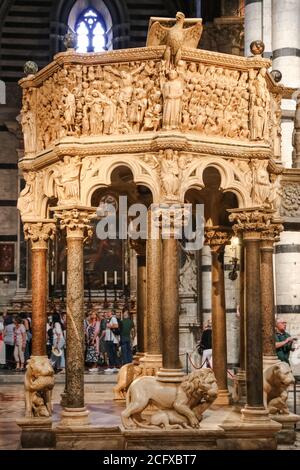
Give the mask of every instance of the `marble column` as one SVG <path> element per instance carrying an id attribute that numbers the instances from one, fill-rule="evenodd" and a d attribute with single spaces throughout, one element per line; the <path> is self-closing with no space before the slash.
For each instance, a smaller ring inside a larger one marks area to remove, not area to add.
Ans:
<path id="1" fill-rule="evenodd" d="M 163 341 L 162 348 L 163 359 L 161 368 L 157 375 L 158 380 L 166 382 L 181 382 L 184 375 L 179 359 L 179 251 L 178 240 L 173 238 L 163 239 L 163 279 L 162 302 L 162 337 Z"/>
<path id="2" fill-rule="evenodd" d="M 234 402 L 243 405 L 246 403 L 246 383 L 245 360 L 245 265 L 244 261 L 245 253 L 244 245 L 241 240 L 239 252 L 240 275 L 239 282 L 239 286 L 240 290 L 239 295 L 239 318 L 240 322 L 239 339 L 239 367 L 237 372 L 234 378 L 234 385 L 233 398 Z"/>
<path id="3" fill-rule="evenodd" d="M 146 349 L 147 339 L 147 333 L 146 310 L 146 256 L 139 254 L 137 256 L 137 338 L 138 354 L 144 354 Z"/>
<path id="4" fill-rule="evenodd" d="M 246 209 L 242 212 L 231 210 L 230 220 L 237 223 L 232 227 L 235 231 L 243 233 L 243 238 L 245 249 L 245 276 L 246 280 L 245 285 L 246 294 L 245 298 L 246 318 L 245 330 L 246 336 L 246 378 L 247 402 L 245 406 L 242 410 L 242 421 L 264 421 L 269 420 L 268 413 L 264 406 L 263 393 L 263 360 L 262 327 L 261 300 L 260 253 L 260 233 L 267 221 L 271 219 L 270 215 L 256 208 L 252 209 Z"/>
<path id="5" fill-rule="evenodd" d="M 53 238 L 55 233 L 55 223 L 49 220 L 44 222 L 28 223 L 24 224 L 25 239 L 31 241 L 31 265 L 32 287 L 32 356 L 46 356 L 46 335 L 47 313 L 47 294 L 48 290 L 47 269 L 47 262 L 48 242 L 49 238 Z"/>
<path id="6" fill-rule="evenodd" d="M 272 0 L 272 33 L 273 61 L 272 68 L 278 70 L 282 73 L 282 81 L 285 86 L 296 87 L 300 87 L 300 38 L 299 34 L 300 26 L 300 2 L 297 0 L 282 1 L 284 0 Z"/>
<path id="7" fill-rule="evenodd" d="M 244 376 L 245 372 L 245 265 L 244 260 L 245 252 L 243 243 L 241 243 L 240 248 L 240 283 L 239 281 L 240 289 L 239 297 L 240 299 L 239 309 L 240 319 L 240 365 L 239 370 Z"/>
<path id="8" fill-rule="evenodd" d="M 162 365 L 162 352 L 161 311 L 162 313 L 161 304 L 162 275 L 161 271 L 162 261 L 162 244 L 159 228 L 157 234 L 157 238 L 154 237 L 152 233 L 152 226 L 154 222 L 152 219 L 151 213 L 149 213 L 148 222 L 148 238 L 146 242 L 146 260 L 147 280 L 146 293 L 147 297 L 146 301 L 147 305 L 147 316 L 146 320 L 147 324 L 147 333 L 146 352 L 145 356 L 141 358 L 140 363 L 144 368 L 146 375 L 155 374 Z"/>
<path id="9" fill-rule="evenodd" d="M 275 345 L 275 314 L 274 291 L 273 260 L 274 242 L 279 240 L 278 236 L 283 226 L 272 224 L 271 225 L 268 231 L 262 232 L 260 245 L 261 255 L 261 307 L 262 311 L 263 351 L 263 359 L 264 367 L 278 362 Z"/>
<path id="10" fill-rule="evenodd" d="M 263 0 L 245 0 L 245 26 L 244 30 L 245 34 L 245 56 L 251 56 L 250 47 L 251 42 L 257 40 L 263 40 L 263 29 L 262 25 L 263 19 Z"/>
<path id="11" fill-rule="evenodd" d="M 80 209 L 74 208 L 69 209 L 55 208 L 55 217 L 60 220 L 61 229 L 66 229 L 67 234 L 66 238 L 67 242 L 67 293 L 66 297 L 67 313 L 67 319 L 66 340 L 67 344 L 66 371 L 66 406 L 63 411 L 61 417 L 60 426 L 85 425 L 89 423 L 88 414 L 84 404 L 84 331 L 83 327 L 84 321 L 84 284 L 83 249 L 84 239 L 92 233 L 90 225 L 90 220 L 94 215 L 94 211 L 89 208 L 82 208 Z"/>
<path id="12" fill-rule="evenodd" d="M 212 345 L 213 357 L 213 368 L 216 378 L 218 386 L 218 397 L 214 404 L 227 405 L 230 403 L 230 395 L 228 390 L 227 377 L 227 346 L 226 323 L 225 289 L 224 276 L 224 255 L 225 247 L 229 242 L 229 232 L 217 227 L 206 227 L 205 232 L 206 243 L 210 245 L 212 261 Z"/>
<path id="13" fill-rule="evenodd" d="M 139 358 L 143 356 L 146 350 L 147 340 L 147 333 L 146 310 L 146 290 L 147 282 L 146 278 L 147 274 L 146 265 L 146 245 L 145 241 L 139 240 L 130 240 L 131 246 L 136 252 L 137 266 L 137 347 L 138 351 L 136 357 Z"/>
<path id="14" fill-rule="evenodd" d="M 30 404 L 30 400 L 25 399 L 25 418 L 18 419 L 17 424 L 22 428 L 21 439 L 22 448 L 49 448 L 55 445 L 53 437 L 51 411 L 52 411 L 51 400 L 51 391 L 54 385 L 54 372 L 46 353 L 46 334 L 47 312 L 48 283 L 47 270 L 47 260 L 48 242 L 49 238 L 53 238 L 55 233 L 55 224 L 53 220 L 42 220 L 44 221 L 24 222 L 24 231 L 25 239 L 31 241 L 31 261 L 32 265 L 31 269 L 32 281 L 32 355 L 27 363 L 27 367 L 34 371 L 34 379 L 35 383 L 41 385 L 37 389 L 41 394 L 43 401 L 42 406 L 47 409 L 48 416 L 40 417 L 34 408 Z M 28 388 L 28 377 L 25 383 L 26 394 L 33 397 L 33 391 Z M 46 375 L 39 375 L 39 371 L 47 371 Z"/>

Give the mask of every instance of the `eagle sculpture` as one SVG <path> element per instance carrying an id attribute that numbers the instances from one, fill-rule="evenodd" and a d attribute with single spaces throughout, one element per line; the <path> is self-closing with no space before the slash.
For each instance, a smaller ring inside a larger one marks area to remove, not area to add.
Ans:
<path id="1" fill-rule="evenodd" d="M 164 54 L 164 58 L 169 66 L 172 62 L 175 66 L 181 58 L 182 47 L 191 48 L 197 48 L 198 44 L 200 40 L 203 28 L 201 19 L 191 19 L 185 20 L 185 15 L 181 12 L 177 12 L 176 17 L 176 21 L 174 25 L 170 27 L 163 26 L 161 23 L 169 23 L 175 21 L 165 18 L 152 18 L 156 20 L 150 26 L 147 39 L 147 46 L 151 46 L 166 45 L 166 49 Z M 184 28 L 185 23 L 194 23 L 192 26 Z"/>

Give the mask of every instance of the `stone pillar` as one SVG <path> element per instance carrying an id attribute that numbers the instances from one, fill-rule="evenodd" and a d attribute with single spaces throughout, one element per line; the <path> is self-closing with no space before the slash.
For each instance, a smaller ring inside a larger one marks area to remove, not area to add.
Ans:
<path id="1" fill-rule="evenodd" d="M 261 307 L 262 311 L 263 351 L 263 359 L 264 367 L 271 365 L 278 362 L 275 345 L 275 315 L 274 292 L 273 260 L 274 242 L 279 240 L 278 233 L 284 228 L 280 225 L 271 224 L 270 228 L 266 231 L 262 232 L 261 237 L 261 243 L 260 247 L 261 253 Z"/>
<path id="2" fill-rule="evenodd" d="M 245 372 L 245 264 L 244 262 L 245 252 L 243 243 L 241 241 L 240 250 L 240 291 L 239 295 L 240 299 L 239 309 L 240 319 L 240 368 L 239 366 L 240 371 L 244 376 Z"/>
<path id="3" fill-rule="evenodd" d="M 146 351 L 147 339 L 147 333 L 146 310 L 146 284 L 147 286 L 146 277 L 147 274 L 146 269 L 146 243 L 142 241 L 131 240 L 130 242 L 133 249 L 135 250 L 137 259 L 137 344 L 138 350 L 137 357 L 142 357 Z"/>
<path id="4" fill-rule="evenodd" d="M 147 281 L 146 291 L 147 299 L 147 316 L 146 320 L 147 326 L 147 341 L 145 345 L 146 349 L 146 354 L 140 361 L 140 363 L 144 368 L 146 375 L 155 374 L 162 365 L 162 345 L 161 316 L 162 312 L 161 307 L 161 300 L 162 278 L 161 272 L 162 252 L 160 230 L 158 227 L 157 232 L 157 238 L 155 238 L 151 235 L 151 231 L 154 221 L 151 212 L 149 212 L 148 221 L 148 238 L 146 242 L 146 259 Z"/>
<path id="5" fill-rule="evenodd" d="M 299 330 L 300 296 L 300 232 L 296 232 L 294 228 L 294 231 L 285 231 L 281 233 L 280 242 L 275 244 L 275 269 L 276 273 L 275 277 L 276 285 L 276 309 L 277 315 L 284 318 L 288 323 L 288 331 L 293 335 L 297 335 Z M 294 197 L 296 201 L 297 194 L 295 189 Z"/>
<path id="6" fill-rule="evenodd" d="M 47 270 L 47 260 L 48 242 L 49 238 L 53 238 L 55 233 L 55 225 L 54 221 L 47 220 L 42 222 L 25 223 L 24 226 L 25 239 L 31 241 L 31 265 L 32 287 L 32 356 L 46 356 L 46 348 L 47 300 L 48 287 Z"/>
<path id="7" fill-rule="evenodd" d="M 84 239 L 93 233 L 90 227 L 90 219 L 94 217 L 94 211 L 90 208 L 55 208 L 55 217 L 60 220 L 61 229 L 66 229 L 67 233 L 67 296 L 66 300 L 67 308 L 67 333 L 66 338 L 67 346 L 66 369 L 66 406 L 63 411 L 61 419 L 60 426 L 85 425 L 88 424 L 88 412 L 84 405 L 84 331 L 83 327 L 84 321 L 84 282 L 83 259 L 83 249 Z"/>
<path id="8" fill-rule="evenodd" d="M 263 40 L 263 30 L 262 26 L 263 10 L 263 0 L 245 0 L 245 29 L 244 27 L 245 35 L 245 56 L 251 56 L 250 47 L 251 42 L 257 40 Z"/>
<path id="9" fill-rule="evenodd" d="M 55 224 L 53 220 L 42 220 L 44 221 L 24 222 L 24 229 L 25 239 L 31 241 L 31 257 L 32 267 L 31 271 L 32 279 L 32 354 L 26 366 L 31 369 L 35 383 L 41 385 L 32 390 L 28 386 L 30 379 L 28 376 L 25 382 L 25 418 L 17 420 L 17 424 L 21 427 L 22 431 L 21 436 L 21 444 L 23 448 L 34 448 L 53 447 L 55 443 L 54 435 L 52 431 L 52 410 L 51 395 L 54 384 L 54 372 L 50 362 L 46 354 L 46 334 L 47 312 L 48 283 L 47 272 L 47 258 L 48 242 L 49 238 L 53 238 L 55 233 Z M 35 391 L 40 392 L 40 398 L 43 402 L 33 407 L 31 403 L 35 395 Z M 42 377 L 39 373 L 42 369 L 44 373 Z M 43 415 L 38 413 L 43 407 Z M 47 414 L 45 417 L 45 410 Z"/>
<path id="10" fill-rule="evenodd" d="M 218 227 L 206 227 L 205 231 L 206 243 L 210 245 L 212 261 L 212 335 L 213 367 L 218 386 L 218 397 L 214 404 L 227 405 L 230 403 L 230 396 L 227 383 L 227 348 L 226 325 L 225 285 L 224 282 L 224 255 L 225 247 L 229 242 L 229 235 L 228 231 Z"/>
<path id="11" fill-rule="evenodd" d="M 162 346 L 163 358 L 163 366 L 157 374 L 158 380 L 166 382 L 181 382 L 184 375 L 179 359 L 179 253 L 178 240 L 173 238 L 163 239 L 163 280 L 162 303 L 162 336 L 163 342 Z"/>
<path id="12" fill-rule="evenodd" d="M 267 221 L 270 221 L 272 215 L 264 212 L 257 208 L 246 209 L 242 212 L 235 210 L 231 210 L 230 221 L 237 222 L 232 228 L 237 232 L 242 232 L 245 249 L 245 274 L 246 280 L 245 284 L 246 292 L 246 322 L 245 326 L 246 338 L 246 372 L 247 404 L 242 410 L 242 421 L 264 421 L 269 420 L 268 413 L 264 406 L 263 391 L 263 360 L 261 298 L 260 257 L 260 233 L 265 226 Z"/>
<path id="13" fill-rule="evenodd" d="M 282 73 L 282 81 L 285 86 L 295 87 L 299 87 L 300 83 L 300 39 L 299 35 L 300 25 L 300 2 L 296 0 L 282 1 L 284 0 L 272 0 L 272 30 L 273 52 L 273 61 L 272 68 L 278 70 Z"/>
<path id="14" fill-rule="evenodd" d="M 245 255 L 245 251 L 243 243 L 241 239 L 241 243 L 239 253 L 240 274 L 239 285 L 240 289 L 239 296 L 240 299 L 239 304 L 239 316 L 240 320 L 239 343 L 239 364 L 240 362 L 239 368 L 234 378 L 233 401 L 242 405 L 246 405 L 246 383 L 245 360 L 245 265 L 244 261 Z"/>

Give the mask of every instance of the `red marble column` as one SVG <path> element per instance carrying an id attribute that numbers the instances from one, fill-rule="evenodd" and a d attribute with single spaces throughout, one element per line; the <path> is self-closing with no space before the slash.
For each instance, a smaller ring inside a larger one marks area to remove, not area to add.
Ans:
<path id="1" fill-rule="evenodd" d="M 55 231 L 55 223 L 52 221 L 44 221 L 42 222 L 25 223 L 24 226 L 25 239 L 30 240 L 31 246 L 31 260 L 32 292 L 32 356 L 46 356 L 46 347 L 47 299 L 48 286 L 47 277 L 47 263 L 48 241 L 50 237 L 53 238 Z"/>

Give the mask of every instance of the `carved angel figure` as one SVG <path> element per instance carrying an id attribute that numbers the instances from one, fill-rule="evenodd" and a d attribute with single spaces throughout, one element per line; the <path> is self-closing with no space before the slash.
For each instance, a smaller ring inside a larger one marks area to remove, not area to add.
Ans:
<path id="1" fill-rule="evenodd" d="M 177 12 L 176 17 L 176 21 L 174 25 L 170 27 L 162 26 L 161 22 L 165 21 L 165 18 L 159 18 L 160 21 L 156 21 L 151 25 L 149 33 L 148 32 L 147 46 L 167 45 L 164 56 L 168 67 L 172 61 L 176 66 L 181 57 L 182 47 L 193 48 L 197 48 L 198 44 L 200 40 L 203 28 L 201 18 L 192 26 L 184 29 L 185 15 L 181 12 Z"/>

